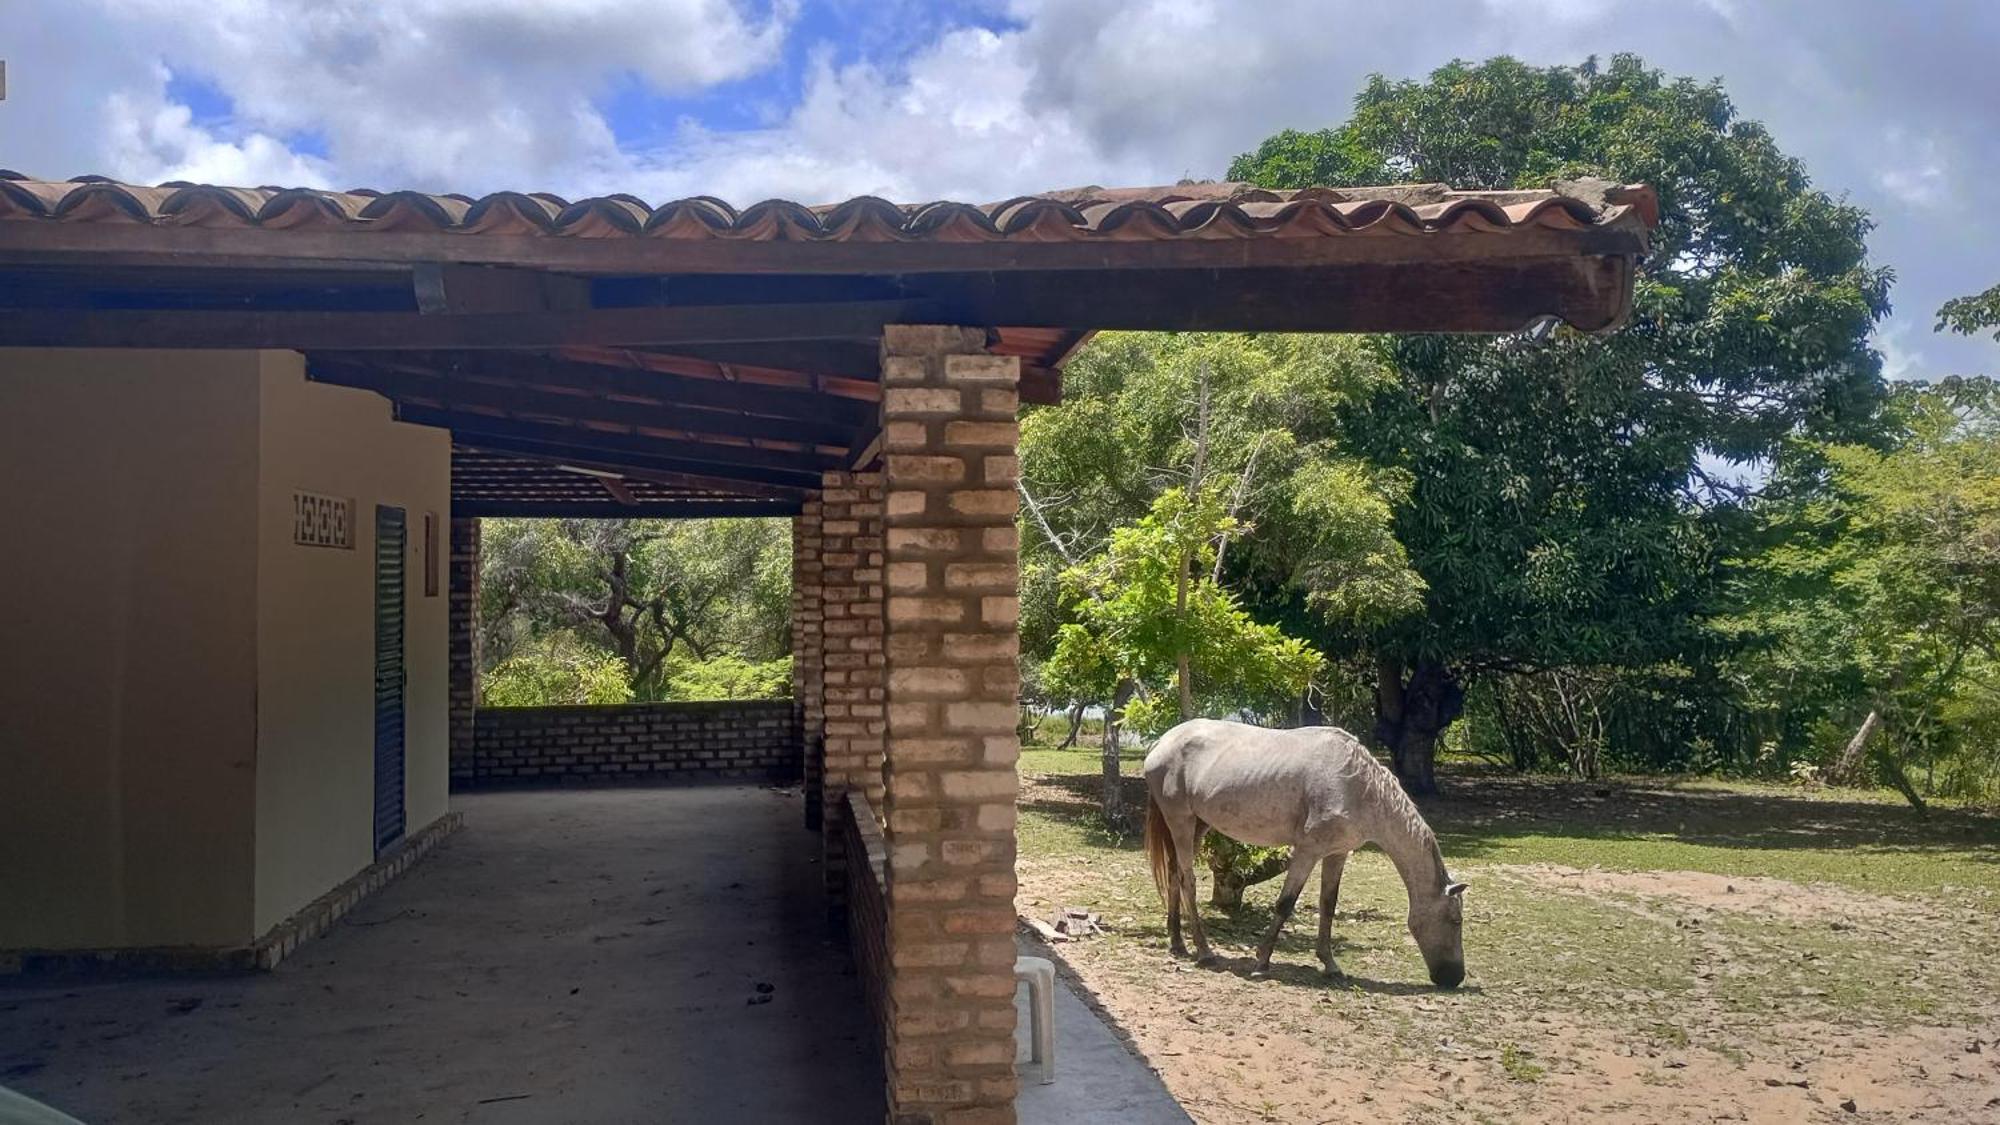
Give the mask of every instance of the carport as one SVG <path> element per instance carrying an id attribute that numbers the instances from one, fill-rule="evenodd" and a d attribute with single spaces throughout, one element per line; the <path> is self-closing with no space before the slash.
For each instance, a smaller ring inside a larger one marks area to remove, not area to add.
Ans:
<path id="1" fill-rule="evenodd" d="M 1097 329 L 1511 332 L 1551 318 L 1591 332 L 1624 320 L 1654 209 L 1647 190 L 1591 181 L 1526 192 L 1456 192 L 1438 184 L 1273 192 L 1234 183 L 1059 192 L 987 204 L 897 205 L 869 197 L 822 208 L 772 201 L 740 211 L 707 197 L 650 206 L 627 195 L 571 202 L 546 194 L 445 195 L 50 182 L 0 175 L 0 344 L 4 363 L 23 370 L 60 365 L 72 349 L 118 349 L 120 374 L 254 354 L 271 389 L 302 372 L 312 392 L 380 395 L 405 427 L 448 436 L 457 574 L 477 552 L 466 520 L 481 514 L 615 516 L 793 515 L 795 522 L 794 622 L 798 760 L 820 845 L 826 912 L 845 919 L 881 1048 L 890 1118 L 900 1124 L 1012 1122 L 1017 649 L 1016 418 L 1020 404 L 1057 401 L 1062 363 Z M 467 587 L 452 590 L 450 728 L 454 755 L 474 751 Z M 47 459 L 22 466 L 28 488 L 66 471 Z M 699 1052 L 702 1044 L 613 1043 L 606 1048 Z M 8 707 L 51 708 L 61 701 L 8 699 Z M 169 403 L 159 426 L 187 422 Z"/>

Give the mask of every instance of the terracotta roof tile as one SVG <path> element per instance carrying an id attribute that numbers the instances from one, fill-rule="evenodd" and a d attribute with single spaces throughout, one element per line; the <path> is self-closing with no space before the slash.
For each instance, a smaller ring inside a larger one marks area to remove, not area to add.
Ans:
<path id="1" fill-rule="evenodd" d="M 715 197 L 690 197 L 652 206 L 628 194 L 572 201 L 547 193 L 500 192 L 480 197 L 430 193 L 222 187 L 175 182 L 147 188 L 89 176 L 55 183 L 0 170 L 0 220 L 149 224 L 163 226 L 485 234 L 577 238 L 727 239 L 753 241 L 935 242 L 1220 239 L 1367 234 L 1502 233 L 1518 229 L 1575 230 L 1595 226 L 1652 226 L 1658 218 L 1651 190 L 1603 181 L 1577 181 L 1546 191 L 1460 192 L 1438 184 L 1277 191 L 1239 183 L 1186 184 L 1169 187 L 1109 189 L 1090 187 L 1023 196 L 985 205 L 945 202 L 901 205 L 869 196 L 818 207 L 771 199 L 740 210 Z"/>

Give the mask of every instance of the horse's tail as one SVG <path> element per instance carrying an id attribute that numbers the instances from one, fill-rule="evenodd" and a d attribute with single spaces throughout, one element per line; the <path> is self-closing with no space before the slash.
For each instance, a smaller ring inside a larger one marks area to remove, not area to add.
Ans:
<path id="1" fill-rule="evenodd" d="M 1149 791 L 1147 799 L 1147 810 L 1145 834 L 1145 846 L 1155 884 L 1163 902 L 1171 901 L 1168 896 L 1168 887 L 1178 868 L 1174 842 L 1163 813 L 1155 797 Z"/>

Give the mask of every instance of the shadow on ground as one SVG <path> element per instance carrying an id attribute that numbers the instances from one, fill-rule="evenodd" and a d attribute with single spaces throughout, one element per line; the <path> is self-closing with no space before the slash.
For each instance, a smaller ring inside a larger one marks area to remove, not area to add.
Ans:
<path id="1" fill-rule="evenodd" d="M 1665 835 L 1693 844 L 1742 849 L 1866 849 L 1917 854 L 1950 852 L 1979 862 L 2000 863 L 2000 816 L 1971 810 L 1942 808 L 1919 811 L 1905 806 L 1824 795 L 1743 792 L 1719 788 L 1695 788 L 1669 780 L 1624 779 L 1592 782 L 1508 774 L 1490 768 L 1465 766 L 1440 772 L 1446 796 L 1419 802 L 1449 855 L 1474 858 L 1491 853 L 1501 841 L 1535 835 L 1589 839 L 1636 839 Z M 1124 832 L 1108 832 L 1099 814 L 1102 780 L 1094 774 L 1047 774 L 1028 779 L 1021 807 L 1089 831 L 1100 845 L 1139 848 L 1138 816 Z M 1122 790 L 1128 809 L 1143 810 L 1147 792 L 1142 778 L 1125 778 Z"/>

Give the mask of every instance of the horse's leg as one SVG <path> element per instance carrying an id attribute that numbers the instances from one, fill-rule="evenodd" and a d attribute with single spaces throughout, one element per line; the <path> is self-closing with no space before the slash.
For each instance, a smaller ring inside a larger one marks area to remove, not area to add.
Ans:
<path id="1" fill-rule="evenodd" d="M 1182 934 L 1181 911 L 1181 898 L 1179 874 L 1177 869 L 1167 880 L 1166 893 L 1167 927 L 1170 940 L 1170 951 L 1174 956 L 1186 957 L 1187 951 Z"/>
<path id="2" fill-rule="evenodd" d="M 1169 828 L 1174 843 L 1179 900 L 1185 910 L 1193 934 L 1197 963 L 1207 963 L 1212 958 L 1198 904 L 1198 892 L 1194 872 L 1195 853 L 1200 840 L 1199 821 L 1191 820 L 1177 823 L 1169 817 Z"/>
<path id="3" fill-rule="evenodd" d="M 1271 926 L 1259 948 L 1256 972 L 1267 972 L 1275 944 L 1282 929 L 1293 913 L 1297 899 L 1318 860 L 1317 856 L 1295 846 L 1275 910 Z"/>
<path id="4" fill-rule="evenodd" d="M 1333 976 L 1341 975 L 1332 957 L 1332 928 L 1343 870 L 1349 853 L 1337 852 L 1325 858 L 1322 865 L 1319 908 L 1319 924 L 1317 954 L 1327 974 Z"/>

